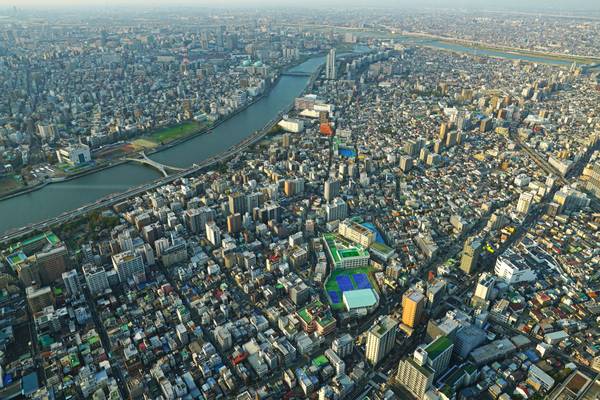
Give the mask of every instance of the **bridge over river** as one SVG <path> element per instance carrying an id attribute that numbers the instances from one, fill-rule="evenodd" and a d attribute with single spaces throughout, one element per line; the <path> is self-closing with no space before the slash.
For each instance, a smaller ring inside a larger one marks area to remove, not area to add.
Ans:
<path id="1" fill-rule="evenodd" d="M 169 171 L 175 172 L 184 171 L 183 168 L 176 167 L 164 164 L 151 159 L 150 159 L 143 151 L 139 153 L 140 157 L 136 158 L 129 157 L 124 159 L 132 162 L 136 162 L 142 164 L 147 165 L 157 170 L 165 177 L 169 176 Z"/>

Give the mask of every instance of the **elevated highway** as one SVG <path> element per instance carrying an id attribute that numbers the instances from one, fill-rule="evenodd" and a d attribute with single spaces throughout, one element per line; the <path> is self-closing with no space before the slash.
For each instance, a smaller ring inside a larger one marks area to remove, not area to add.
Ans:
<path id="1" fill-rule="evenodd" d="M 193 164 L 190 168 L 184 169 L 163 165 L 149 158 L 142 152 L 142 158 L 129 159 L 130 161 L 142 163 L 158 167 L 175 172 L 170 175 L 163 173 L 164 177 L 159 179 L 130 189 L 124 192 L 110 194 L 101 198 L 96 201 L 73 210 L 67 211 L 55 217 L 8 231 L 0 237 L 0 244 L 4 244 L 28 235 L 34 232 L 46 230 L 57 224 L 61 224 L 99 209 L 106 208 L 132 197 L 136 196 L 182 178 L 196 175 L 202 171 L 243 151 L 266 136 L 279 120 L 293 108 L 293 104 L 290 104 L 260 130 L 255 132 L 239 143 L 231 147 L 226 151 L 209 158 L 197 164 Z M 312 73 L 303 93 L 309 91 L 323 69 L 323 64 Z"/>

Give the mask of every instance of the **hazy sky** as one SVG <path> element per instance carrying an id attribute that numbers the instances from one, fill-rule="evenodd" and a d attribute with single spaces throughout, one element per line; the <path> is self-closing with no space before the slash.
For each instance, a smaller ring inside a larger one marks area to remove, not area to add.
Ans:
<path id="1" fill-rule="evenodd" d="M 427 7 L 470 7 L 512 10 L 579 10 L 583 9 L 600 11 L 600 0 L 304 0 L 300 3 L 296 0 L 0 0 L 0 6 L 35 7 L 62 7 L 67 6 L 72 7 L 107 6 L 111 7 L 126 6 L 137 6 L 146 7 L 183 5 L 188 6 L 193 5 L 218 7 L 237 6 L 293 6 L 297 7 L 308 6 L 380 6 L 391 7 L 395 6 L 416 8 Z"/>

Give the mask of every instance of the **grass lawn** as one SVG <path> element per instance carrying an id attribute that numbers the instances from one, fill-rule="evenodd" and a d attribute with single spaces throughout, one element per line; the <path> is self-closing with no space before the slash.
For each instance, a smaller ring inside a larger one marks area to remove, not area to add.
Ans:
<path id="1" fill-rule="evenodd" d="M 187 136 L 195 133 L 206 125 L 195 122 L 186 122 L 176 126 L 164 128 L 157 131 L 149 135 L 148 139 L 155 142 L 160 143 L 167 143 Z"/>
<path id="2" fill-rule="evenodd" d="M 154 149 L 162 144 L 166 144 L 175 140 L 183 138 L 195 134 L 202 129 L 206 128 L 208 126 L 208 122 L 201 123 L 193 121 L 189 121 L 173 126 L 159 129 L 140 138 L 136 139 L 131 142 L 133 152 L 138 152 L 144 150 L 150 150 Z"/>
<path id="3" fill-rule="evenodd" d="M 23 187 L 23 184 L 13 176 L 2 176 L 4 177 L 0 177 L 0 195 L 6 193 L 13 191 L 22 187 Z"/>
<path id="4" fill-rule="evenodd" d="M 358 267 L 360 268 L 335 269 L 331 274 L 328 280 L 325 282 L 324 287 L 326 294 L 332 309 L 335 310 L 344 310 L 344 305 L 342 299 L 342 292 L 335 278 L 342 275 L 348 276 L 353 286 L 353 289 L 357 289 L 357 284 L 354 280 L 353 274 L 366 274 L 373 289 L 378 290 L 374 279 L 372 275 L 373 269 L 372 267 Z M 339 303 L 333 303 L 333 302 L 329 295 L 328 291 L 336 292 L 340 301 Z"/>
<path id="5" fill-rule="evenodd" d="M 136 153 L 143 150 L 152 149 L 158 147 L 159 143 L 152 140 L 145 138 L 141 138 L 133 141 L 132 140 L 132 145 Z"/>

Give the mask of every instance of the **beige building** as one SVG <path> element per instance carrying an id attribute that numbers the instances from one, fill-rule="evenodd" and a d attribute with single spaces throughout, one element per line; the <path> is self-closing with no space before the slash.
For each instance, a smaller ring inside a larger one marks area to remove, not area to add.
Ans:
<path id="1" fill-rule="evenodd" d="M 349 219 L 346 219 L 340 223 L 338 229 L 338 233 L 342 236 L 348 239 L 365 247 L 370 246 L 374 242 L 376 237 L 375 233 L 367 228 L 356 222 Z"/>

